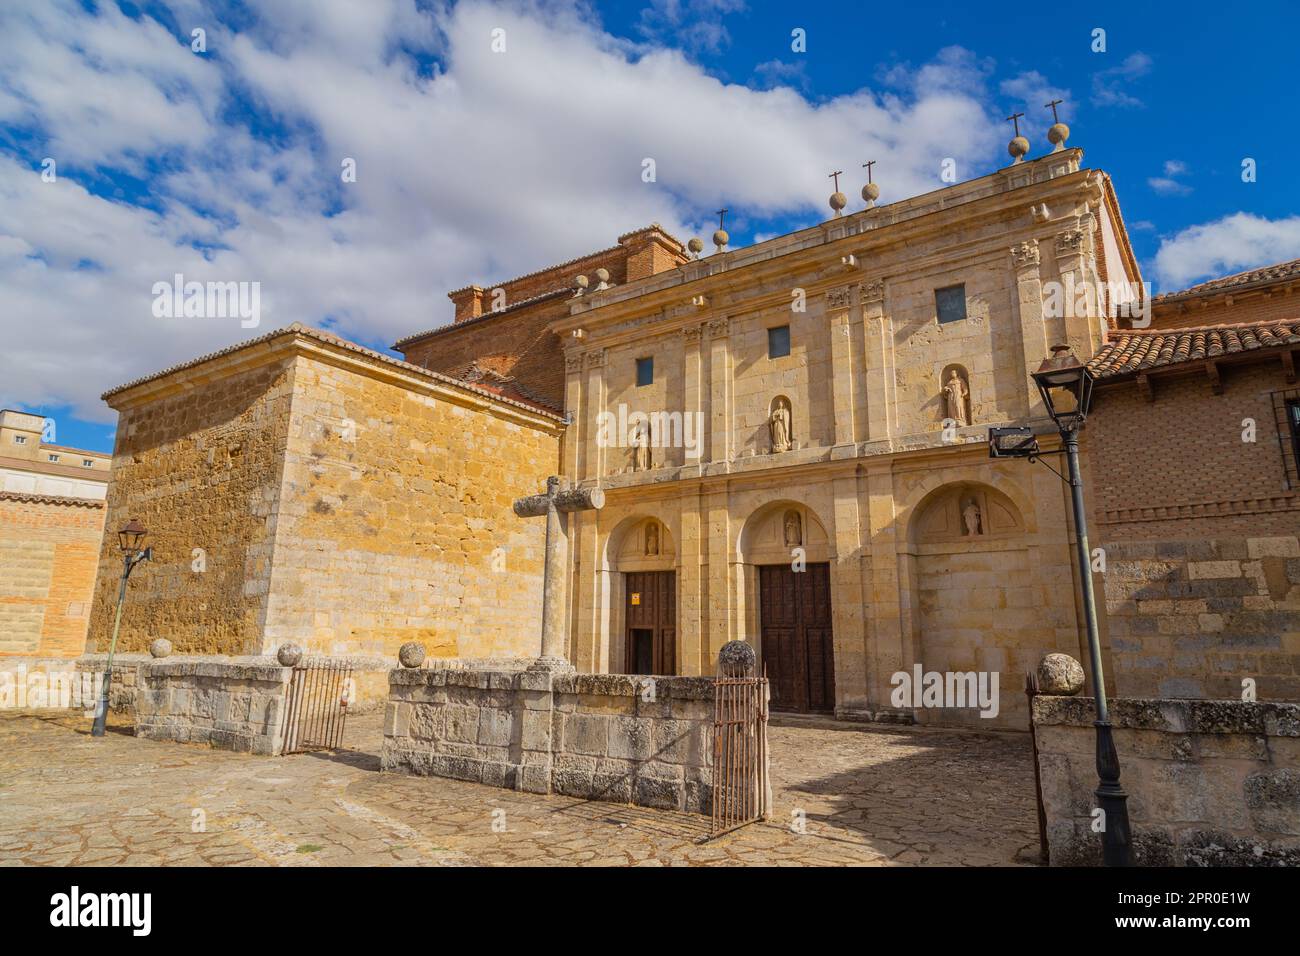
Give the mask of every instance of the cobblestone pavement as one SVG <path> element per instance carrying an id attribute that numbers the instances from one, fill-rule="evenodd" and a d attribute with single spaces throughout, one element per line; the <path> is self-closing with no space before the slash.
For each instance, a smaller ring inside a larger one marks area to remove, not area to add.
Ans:
<path id="1" fill-rule="evenodd" d="M 703 844 L 708 821 L 702 816 L 511 792 L 470 783 L 378 773 L 379 714 L 354 717 L 347 727 L 346 752 L 265 758 L 133 738 L 126 727 L 113 727 L 103 740 L 90 738 L 88 719 L 11 713 L 0 716 L 0 864 L 85 865 L 737 865 L 969 865 L 1026 863 L 1035 857 L 1037 836 L 1029 739 L 1023 735 L 981 734 L 840 724 L 827 720 L 775 718 L 771 729 L 774 817 Z"/>

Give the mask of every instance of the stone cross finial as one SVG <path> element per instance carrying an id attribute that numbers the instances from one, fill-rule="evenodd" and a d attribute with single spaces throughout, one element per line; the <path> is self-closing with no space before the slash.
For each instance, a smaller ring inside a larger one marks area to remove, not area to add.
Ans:
<path id="1" fill-rule="evenodd" d="M 1058 124 L 1059 120 L 1056 107 L 1064 102 L 1062 99 L 1055 99 L 1045 105 L 1053 111 L 1053 122 Z"/>
<path id="2" fill-rule="evenodd" d="M 517 499 L 513 504 L 514 513 L 520 517 L 546 517 L 546 526 L 542 618 L 541 662 L 551 665 L 567 665 L 563 621 L 564 548 L 567 537 L 567 520 L 562 520 L 560 515 L 578 511 L 598 510 L 604 506 L 604 492 L 601 488 L 567 489 L 559 476 L 552 476 L 547 479 L 547 492 Z"/>
<path id="3" fill-rule="evenodd" d="M 1019 113 L 1014 113 L 1005 119 L 1013 122 L 1014 130 L 1014 135 L 1019 138 L 1020 134 L 1018 126 L 1018 119 L 1026 115 L 1022 112 Z"/>
<path id="4" fill-rule="evenodd" d="M 873 160 L 862 164 L 867 171 L 868 175 L 868 183 L 872 183 L 872 168 L 877 162 Z"/>

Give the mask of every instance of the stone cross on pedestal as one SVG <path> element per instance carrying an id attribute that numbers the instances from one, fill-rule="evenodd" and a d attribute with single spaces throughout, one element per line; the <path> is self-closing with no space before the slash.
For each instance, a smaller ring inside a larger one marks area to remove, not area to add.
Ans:
<path id="1" fill-rule="evenodd" d="M 539 663 L 553 665 L 566 665 L 564 623 L 565 543 L 567 539 L 567 521 L 561 519 L 562 514 L 603 508 L 604 492 L 601 488 L 571 489 L 562 487 L 562 478 L 552 476 L 547 479 L 547 492 L 517 499 L 512 507 L 518 517 L 546 517 L 545 555 L 543 591 L 541 655 Z"/>

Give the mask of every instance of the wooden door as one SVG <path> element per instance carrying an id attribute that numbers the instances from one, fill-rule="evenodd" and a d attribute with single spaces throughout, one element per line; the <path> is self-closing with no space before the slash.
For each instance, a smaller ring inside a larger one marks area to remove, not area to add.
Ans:
<path id="1" fill-rule="evenodd" d="M 835 704 L 833 646 L 828 563 L 814 563 L 797 573 L 788 565 L 759 566 L 760 626 L 764 666 L 772 686 L 772 709 L 806 712 L 833 712 Z"/>
<path id="2" fill-rule="evenodd" d="M 675 653 L 676 622 L 675 605 L 675 571 L 629 572 L 625 574 L 625 672 L 635 674 L 676 675 Z"/>

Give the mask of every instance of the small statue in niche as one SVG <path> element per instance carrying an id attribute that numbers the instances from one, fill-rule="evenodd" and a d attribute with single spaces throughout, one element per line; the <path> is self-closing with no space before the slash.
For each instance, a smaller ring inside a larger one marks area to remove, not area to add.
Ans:
<path id="1" fill-rule="evenodd" d="M 962 510 L 962 517 L 964 528 L 964 534 L 968 536 L 978 536 L 984 533 L 982 525 L 982 516 L 980 508 L 974 499 L 969 499 Z"/>
<path id="2" fill-rule="evenodd" d="M 803 545 L 801 519 L 798 512 L 791 510 L 785 513 L 784 520 L 784 542 L 787 547 L 798 547 Z"/>
<path id="3" fill-rule="evenodd" d="M 942 386 L 946 402 L 947 417 L 953 420 L 958 427 L 965 427 L 971 424 L 967 406 L 967 400 L 969 396 L 969 389 L 956 369 L 951 369 L 948 381 Z"/>
<path id="4" fill-rule="evenodd" d="M 643 421 L 636 426 L 636 431 L 634 435 L 633 460 L 633 471 L 647 471 L 652 467 L 651 450 L 650 427 L 648 422 Z"/>
<path id="5" fill-rule="evenodd" d="M 776 400 L 772 408 L 769 419 L 769 428 L 772 453 L 780 453 L 789 450 L 791 446 L 791 410 L 789 402 L 782 396 Z"/>
<path id="6" fill-rule="evenodd" d="M 647 524 L 645 535 L 645 556 L 655 556 L 659 554 L 659 536 L 658 523 L 653 521 Z"/>

